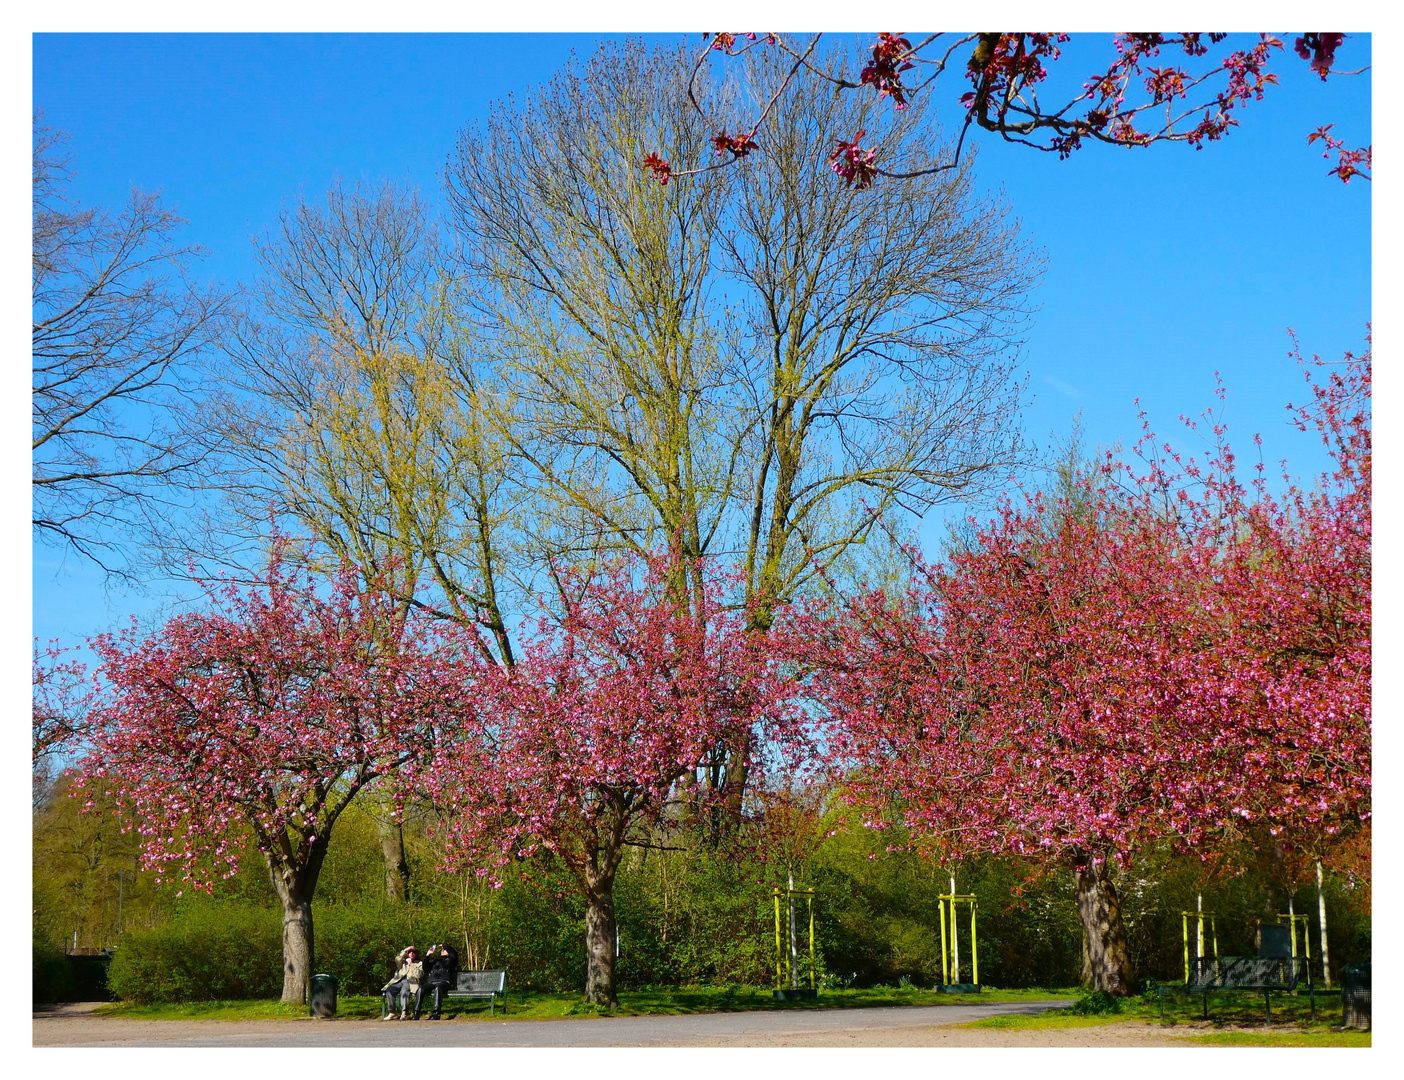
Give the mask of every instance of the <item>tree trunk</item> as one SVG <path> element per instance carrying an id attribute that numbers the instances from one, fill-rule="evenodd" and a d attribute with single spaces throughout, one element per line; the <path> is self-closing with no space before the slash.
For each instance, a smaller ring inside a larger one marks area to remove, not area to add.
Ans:
<path id="1" fill-rule="evenodd" d="M 587 964 L 586 1001 L 611 1008 L 617 1005 L 615 982 L 616 917 L 612 892 L 614 873 L 593 873 L 588 874 L 587 889 L 586 938 Z"/>
<path id="2" fill-rule="evenodd" d="M 1090 972 L 1092 989 L 1104 991 L 1112 996 L 1126 996 L 1132 993 L 1134 984 L 1125 929 L 1122 919 L 1118 895 L 1108 873 L 1108 865 L 1095 866 L 1089 859 L 1085 865 L 1075 867 L 1076 889 L 1079 913 L 1083 929 L 1086 965 Z"/>
<path id="3" fill-rule="evenodd" d="M 376 816 L 384 862 L 386 897 L 391 903 L 406 903 L 409 897 L 409 870 L 405 854 L 403 824 L 392 817 Z"/>
<path id="4" fill-rule="evenodd" d="M 284 901 L 283 936 L 284 980 L 281 1001 L 285 1004 L 299 1005 L 306 1002 L 314 956 L 314 940 L 311 905 L 309 900 Z"/>
<path id="5" fill-rule="evenodd" d="M 288 846 L 284 840 L 284 850 L 275 850 L 271 845 L 264 849 L 265 862 L 275 891 L 283 905 L 283 961 L 284 981 L 281 1001 L 286 1004 L 298 1005 L 306 1002 L 315 959 L 313 924 L 311 904 L 324 859 L 332 822 L 324 822 L 322 838 L 303 845 L 301 864 L 288 857 Z"/>

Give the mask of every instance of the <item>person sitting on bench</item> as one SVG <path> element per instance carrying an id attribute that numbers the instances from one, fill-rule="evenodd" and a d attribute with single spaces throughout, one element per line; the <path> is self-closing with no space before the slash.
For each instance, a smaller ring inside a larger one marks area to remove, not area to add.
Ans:
<path id="1" fill-rule="evenodd" d="M 456 950 L 451 946 L 443 943 L 429 946 L 425 960 L 427 986 L 431 996 L 432 1008 L 430 1019 L 435 1020 L 441 1019 L 441 1004 L 444 995 L 454 987 L 458 960 Z"/>
<path id="2" fill-rule="evenodd" d="M 419 959 L 417 949 L 409 945 L 396 956 L 398 967 L 396 973 L 383 987 L 385 1014 L 382 1018 L 386 1020 L 395 1019 L 395 997 L 400 998 L 400 1020 L 407 1019 L 409 998 L 414 997 L 414 1019 L 418 1019 L 423 990 L 424 966 Z"/>

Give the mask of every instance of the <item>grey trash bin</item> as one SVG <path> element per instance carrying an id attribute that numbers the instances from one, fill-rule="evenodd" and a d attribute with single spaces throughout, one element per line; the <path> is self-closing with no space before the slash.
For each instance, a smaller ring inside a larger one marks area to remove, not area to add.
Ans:
<path id="1" fill-rule="evenodd" d="M 1371 964 L 1367 962 L 1343 966 L 1341 973 L 1343 1028 L 1371 1028 Z"/>
<path id="2" fill-rule="evenodd" d="M 334 975 L 323 973 L 311 976 L 309 991 L 309 1015 L 315 1017 L 330 1018 L 335 1017 L 337 1009 L 337 995 L 338 979 Z"/>

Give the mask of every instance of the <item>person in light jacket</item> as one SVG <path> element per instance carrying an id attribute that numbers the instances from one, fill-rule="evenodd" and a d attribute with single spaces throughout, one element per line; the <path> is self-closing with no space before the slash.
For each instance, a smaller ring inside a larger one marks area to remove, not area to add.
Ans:
<path id="1" fill-rule="evenodd" d="M 381 988 L 384 995 L 385 1013 L 383 1020 L 395 1019 L 395 997 L 399 997 L 400 1007 L 399 1020 L 407 1019 L 410 997 L 414 1000 L 413 1019 L 418 1020 L 423 991 L 424 967 L 414 946 L 408 946 L 397 955 L 396 960 L 398 967 L 393 977 Z"/>

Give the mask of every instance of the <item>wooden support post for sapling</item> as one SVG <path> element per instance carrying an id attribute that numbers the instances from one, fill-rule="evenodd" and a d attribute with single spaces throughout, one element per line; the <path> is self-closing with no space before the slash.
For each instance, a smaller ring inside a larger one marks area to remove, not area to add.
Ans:
<path id="1" fill-rule="evenodd" d="M 972 974 L 972 984 L 978 987 L 980 982 L 978 975 L 978 953 L 976 923 L 976 904 L 972 897 L 970 905 L 971 925 L 971 952 Z"/>
<path id="2" fill-rule="evenodd" d="M 780 1000 L 811 998 L 817 996 L 817 963 L 813 901 L 814 889 L 795 889 L 792 874 L 785 889 L 777 886 L 773 889 L 773 898 L 775 918 L 775 999 Z M 800 930 L 794 903 L 796 896 L 804 896 L 808 905 L 809 927 L 809 987 L 806 991 L 800 987 L 798 942 Z M 782 894 L 786 897 L 788 920 L 788 951 L 782 925 L 780 899 Z M 788 981 L 785 977 L 788 952 Z"/>
<path id="3" fill-rule="evenodd" d="M 971 992 L 979 992 L 977 904 L 974 894 L 951 894 L 938 897 L 938 912 L 940 919 L 942 965 L 942 986 L 948 992 L 956 992 L 968 987 Z M 961 982 L 958 948 L 958 903 L 967 903 L 970 907 L 970 948 L 971 978 L 969 982 Z M 948 939 L 946 916 L 949 903 L 950 931 Z"/>
<path id="4" fill-rule="evenodd" d="M 939 898 L 938 909 L 940 918 L 941 940 L 942 978 L 943 986 L 950 983 L 948 964 L 948 953 L 946 927 L 945 906 L 946 902 L 944 898 Z"/>
<path id="5" fill-rule="evenodd" d="M 815 965 L 816 961 L 813 906 L 812 889 L 811 894 L 808 898 L 809 920 L 810 974 L 811 990 L 817 990 Z"/>

